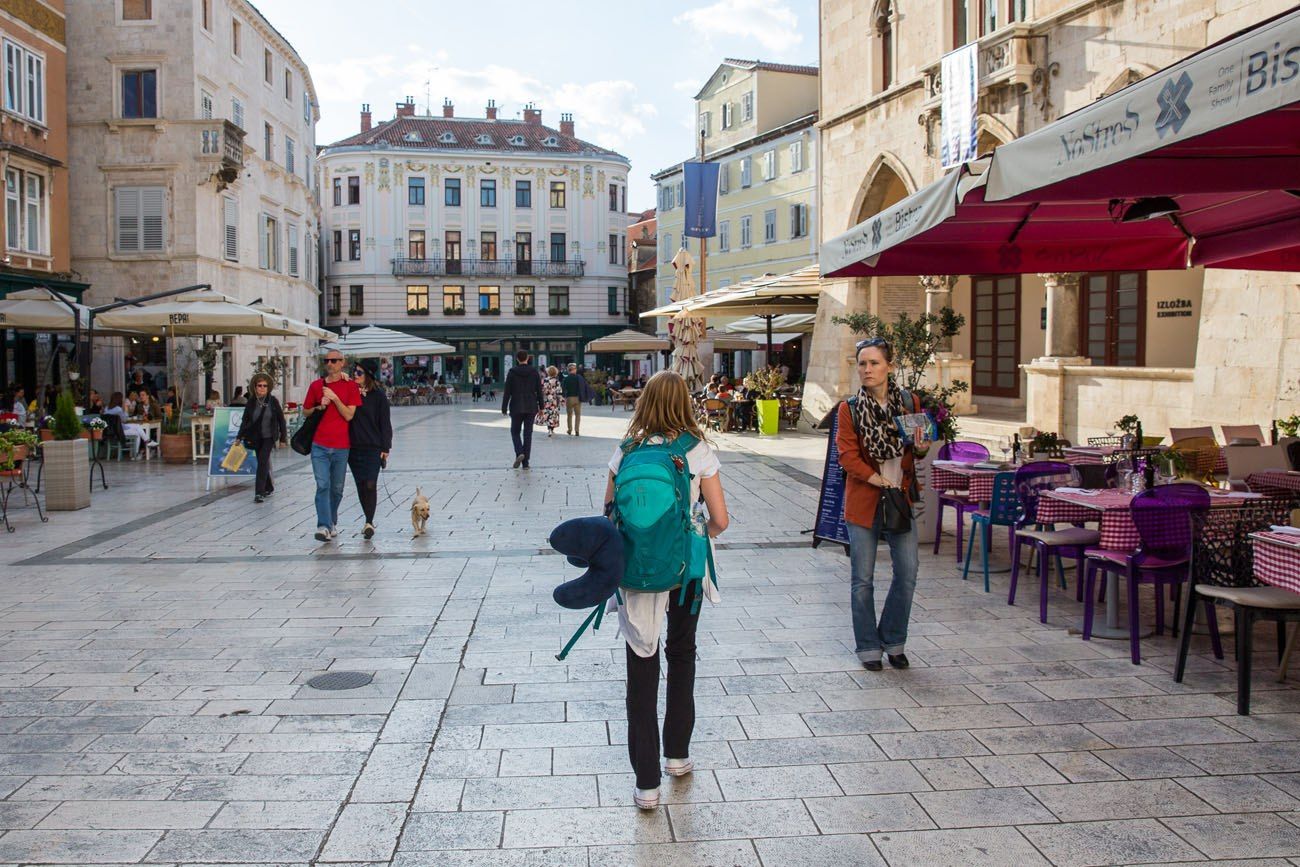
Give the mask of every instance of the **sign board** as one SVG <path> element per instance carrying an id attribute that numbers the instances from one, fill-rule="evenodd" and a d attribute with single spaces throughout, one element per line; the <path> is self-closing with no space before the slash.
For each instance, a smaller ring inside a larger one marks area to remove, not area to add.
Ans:
<path id="1" fill-rule="evenodd" d="M 839 414 L 838 405 L 832 415 L 817 513 L 813 534 L 813 548 L 825 541 L 837 542 L 848 548 L 849 539 L 844 517 L 844 476 L 838 460 L 837 435 Z"/>
<path id="2" fill-rule="evenodd" d="M 941 62 L 942 93 L 941 98 L 941 151 L 942 167 L 946 169 L 973 160 L 977 150 L 977 78 L 978 42 L 972 42 L 943 56 Z"/>
<path id="3" fill-rule="evenodd" d="M 253 477 L 256 472 L 256 456 L 250 449 L 247 457 L 237 472 L 232 472 L 222 467 L 222 462 L 228 454 L 232 445 L 236 442 L 244 411 L 244 407 L 219 407 L 214 409 L 212 424 L 212 443 L 209 455 L 208 478 L 209 487 L 213 477 Z"/>

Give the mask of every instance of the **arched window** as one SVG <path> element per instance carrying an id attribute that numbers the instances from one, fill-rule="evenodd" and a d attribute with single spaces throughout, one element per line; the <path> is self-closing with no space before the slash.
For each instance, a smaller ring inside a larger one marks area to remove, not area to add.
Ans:
<path id="1" fill-rule="evenodd" d="M 894 37 L 892 29 L 892 19 L 893 15 L 891 0 L 881 0 L 877 6 L 874 24 L 876 29 L 879 52 L 881 76 L 880 75 L 881 90 L 886 90 L 891 86 L 894 80 L 893 70 L 894 64 Z"/>

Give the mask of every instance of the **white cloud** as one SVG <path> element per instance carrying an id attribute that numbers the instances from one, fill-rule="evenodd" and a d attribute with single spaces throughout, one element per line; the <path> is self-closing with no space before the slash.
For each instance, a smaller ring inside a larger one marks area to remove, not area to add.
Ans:
<path id="1" fill-rule="evenodd" d="M 687 26 L 698 35 L 710 41 L 719 37 L 729 37 L 754 40 L 764 49 L 782 59 L 801 44 L 803 38 L 797 29 L 798 17 L 783 0 L 718 0 L 711 5 L 691 10 L 674 17 L 674 24 Z"/>

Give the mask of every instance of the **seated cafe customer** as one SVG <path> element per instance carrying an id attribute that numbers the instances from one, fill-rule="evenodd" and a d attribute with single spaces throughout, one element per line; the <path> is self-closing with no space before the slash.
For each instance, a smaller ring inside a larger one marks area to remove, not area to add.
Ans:
<path id="1" fill-rule="evenodd" d="M 122 392 L 113 392 L 110 397 L 109 406 L 103 411 L 102 415 L 113 415 L 119 417 L 123 423 L 123 432 L 126 437 L 132 459 L 136 459 L 139 455 L 142 444 L 146 443 L 150 446 L 157 445 L 149 440 L 148 433 L 140 424 L 127 421 L 127 412 L 124 405 L 124 398 Z"/>

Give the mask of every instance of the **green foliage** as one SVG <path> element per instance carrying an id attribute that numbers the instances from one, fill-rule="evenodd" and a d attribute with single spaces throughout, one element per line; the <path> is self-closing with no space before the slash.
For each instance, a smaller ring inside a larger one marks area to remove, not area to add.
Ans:
<path id="1" fill-rule="evenodd" d="M 18 428 L 14 428 L 6 432 L 0 434 L 0 471 L 9 471 L 15 469 L 15 450 L 21 446 L 27 447 L 29 455 L 36 446 L 38 441 L 36 435 Z"/>
<path id="2" fill-rule="evenodd" d="M 1289 418 L 1277 419 L 1276 426 L 1281 434 L 1288 437 L 1296 436 L 1300 429 L 1300 414 L 1293 414 Z"/>
<path id="3" fill-rule="evenodd" d="M 1122 417 L 1113 424 L 1115 428 L 1125 434 L 1136 434 L 1137 428 L 1141 423 L 1139 417 L 1133 414 L 1129 414 Z"/>
<path id="4" fill-rule="evenodd" d="M 746 375 L 743 380 L 744 387 L 756 394 L 757 399 L 766 400 L 775 400 L 777 390 L 785 385 L 785 379 L 777 369 L 761 368 Z"/>
<path id="5" fill-rule="evenodd" d="M 1055 432 L 1037 432 L 1030 441 L 1029 448 L 1031 454 L 1038 453 L 1046 453 L 1050 454 L 1055 453 L 1061 448 L 1059 435 Z"/>
<path id="6" fill-rule="evenodd" d="M 52 427 L 53 435 L 55 440 L 65 441 L 79 438 L 82 428 L 80 421 L 76 413 L 74 399 L 71 393 L 65 390 L 60 393 L 57 399 Z"/>

